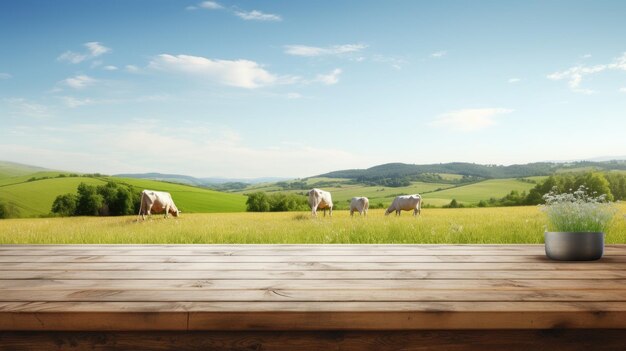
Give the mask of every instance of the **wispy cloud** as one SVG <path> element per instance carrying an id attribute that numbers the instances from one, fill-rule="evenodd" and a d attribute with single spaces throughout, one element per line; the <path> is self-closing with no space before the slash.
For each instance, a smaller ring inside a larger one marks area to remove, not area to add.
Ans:
<path id="1" fill-rule="evenodd" d="M 224 7 L 220 4 L 218 2 L 212 1 L 203 1 L 195 5 L 187 6 L 186 9 L 188 10 L 205 9 L 210 10 L 214 10 L 223 9 Z"/>
<path id="2" fill-rule="evenodd" d="M 286 54 L 297 56 L 315 57 L 319 56 L 338 55 L 357 52 L 367 48 L 367 45 L 361 44 L 345 44 L 341 45 L 334 45 L 326 47 L 320 47 L 301 45 L 288 45 L 284 46 Z"/>
<path id="3" fill-rule="evenodd" d="M 303 97 L 300 93 L 290 92 L 291 93 L 287 93 L 286 97 L 289 99 L 299 99 Z"/>
<path id="4" fill-rule="evenodd" d="M 88 42 L 83 44 L 88 50 L 79 53 L 71 51 L 67 51 L 60 55 L 56 60 L 63 61 L 75 64 L 100 56 L 111 51 L 111 49 L 103 45 L 99 42 Z"/>
<path id="5" fill-rule="evenodd" d="M 609 64 L 600 64 L 591 66 L 581 65 L 574 66 L 562 71 L 558 71 L 548 75 L 547 78 L 551 80 L 566 80 L 571 90 L 575 92 L 586 94 L 591 94 L 595 92 L 590 89 L 581 88 L 581 84 L 585 76 L 593 75 L 602 72 L 610 70 L 621 70 L 626 71 L 626 52 L 619 57 L 615 59 Z"/>
<path id="6" fill-rule="evenodd" d="M 136 73 L 140 71 L 140 70 L 137 66 L 133 65 L 126 65 L 125 68 L 126 71 L 132 73 Z"/>
<path id="7" fill-rule="evenodd" d="M 4 80 L 12 78 L 12 75 L 8 73 L 6 73 L 0 72 L 0 80 Z"/>
<path id="8" fill-rule="evenodd" d="M 18 117 L 41 118 L 45 118 L 50 117 L 50 109 L 48 106 L 34 102 L 24 98 L 8 98 L 0 100 L 0 101 L 8 107 L 9 115 L 14 115 Z"/>
<path id="9" fill-rule="evenodd" d="M 251 89 L 274 84 L 279 81 L 279 77 L 267 71 L 259 64 L 253 61 L 247 60 L 229 60 L 211 59 L 198 56 L 161 54 L 151 60 L 149 67 L 157 70 L 174 73 L 179 73 L 190 75 L 217 83 L 230 86 Z"/>
<path id="10" fill-rule="evenodd" d="M 438 51 L 431 54 L 430 56 L 434 58 L 439 58 L 443 57 L 447 55 L 447 51 L 443 50 L 445 51 Z"/>
<path id="11" fill-rule="evenodd" d="M 251 11 L 235 11 L 235 15 L 245 20 L 260 21 L 268 21 L 272 22 L 282 21 L 282 17 L 280 15 L 274 14 L 263 13 L 263 12 L 256 10 Z"/>
<path id="12" fill-rule="evenodd" d="M 62 81 L 63 84 L 71 88 L 76 89 L 83 89 L 96 83 L 98 81 L 97 80 L 93 78 L 86 75 L 76 75 L 78 76 L 71 77 L 66 79 Z"/>
<path id="13" fill-rule="evenodd" d="M 522 80 L 519 78 L 510 78 L 509 80 L 508 78 L 508 83 L 514 84 L 517 83 L 518 83 Z"/>
<path id="14" fill-rule="evenodd" d="M 342 70 L 338 68 L 336 69 L 335 69 L 331 72 L 327 74 L 321 74 L 317 75 L 314 81 L 322 83 L 326 85 L 333 85 L 338 83 L 339 81 L 339 76 L 342 72 Z"/>
<path id="15" fill-rule="evenodd" d="M 580 57 L 583 59 L 587 59 L 592 57 L 592 55 L 590 54 L 585 54 Z"/>
<path id="16" fill-rule="evenodd" d="M 400 58 L 396 57 L 388 56 L 377 54 L 370 59 L 374 62 L 389 64 L 391 67 L 397 70 L 399 70 L 408 62 L 404 58 Z"/>
<path id="17" fill-rule="evenodd" d="M 513 112 L 513 109 L 499 108 L 481 108 L 477 109 L 465 109 L 453 111 L 440 115 L 430 123 L 433 126 L 446 128 L 457 131 L 466 132 L 470 132 L 480 130 L 496 124 L 496 117 Z"/>
<path id="18" fill-rule="evenodd" d="M 624 93 L 626 93 L 626 87 L 623 87 L 619 89 L 619 92 Z"/>
<path id="19" fill-rule="evenodd" d="M 118 67 L 113 65 L 108 65 L 103 67 L 104 70 L 113 71 L 118 70 Z"/>
<path id="20" fill-rule="evenodd" d="M 65 106 L 71 108 L 75 108 L 83 106 L 90 105 L 95 103 L 95 100 L 89 98 L 81 99 L 69 96 L 65 96 L 61 98 Z"/>

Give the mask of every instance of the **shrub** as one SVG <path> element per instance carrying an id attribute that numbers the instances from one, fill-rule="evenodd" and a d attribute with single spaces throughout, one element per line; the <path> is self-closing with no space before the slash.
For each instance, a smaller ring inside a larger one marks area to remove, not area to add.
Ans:
<path id="1" fill-rule="evenodd" d="M 542 206 L 542 210 L 547 214 L 548 220 L 548 230 L 558 232 L 603 232 L 607 230 L 616 212 L 615 208 L 611 203 L 607 201 L 607 195 L 603 194 L 596 197 L 595 194 L 589 194 L 588 189 L 584 186 L 580 186 L 577 190 L 572 193 L 558 193 L 556 188 L 543 197 L 546 204 Z"/>
<path id="2" fill-rule="evenodd" d="M 16 218 L 20 216 L 20 212 L 18 208 L 12 203 L 10 203 L 0 202 L 0 219 Z"/>
<path id="3" fill-rule="evenodd" d="M 77 202 L 77 197 L 73 194 L 70 193 L 66 194 L 57 196 L 53 203 L 51 211 L 62 216 L 72 216 L 76 212 Z"/>

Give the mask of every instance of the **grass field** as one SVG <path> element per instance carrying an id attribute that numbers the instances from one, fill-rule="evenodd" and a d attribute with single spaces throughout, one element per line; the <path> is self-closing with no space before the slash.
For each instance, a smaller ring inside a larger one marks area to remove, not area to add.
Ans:
<path id="1" fill-rule="evenodd" d="M 14 204 L 19 209 L 21 217 L 31 217 L 49 214 L 53 202 L 57 195 L 68 193 L 76 193 L 77 186 L 82 182 L 92 185 L 103 185 L 109 180 L 132 185 L 140 190 L 145 189 L 157 190 L 170 192 L 175 200 L 180 211 L 193 213 L 236 212 L 245 211 L 245 205 L 246 197 L 238 194 L 226 193 L 195 187 L 149 180 L 111 177 L 92 178 L 88 177 L 71 177 L 47 179 L 25 182 L 29 177 L 54 176 L 59 173 L 51 172 L 46 172 L 0 179 L 0 199 Z"/>
<path id="2" fill-rule="evenodd" d="M 546 223 L 545 217 L 536 206 L 524 207 L 451 209 L 423 209 L 420 217 L 415 218 L 405 212 L 401 217 L 383 216 L 383 210 L 372 210 L 367 218 L 358 217 L 350 218 L 347 211 L 336 211 L 332 218 L 311 218 L 309 212 L 189 214 L 176 218 L 164 219 L 160 216 L 138 223 L 135 217 L 85 217 L 0 220 L 0 244 L 65 244 L 130 243 L 241 243 L 448 243 L 453 244 L 468 243 L 489 244 L 512 243 L 542 243 L 544 227 Z M 618 204 L 619 211 L 606 237 L 607 243 L 626 243 L 626 204 Z"/>

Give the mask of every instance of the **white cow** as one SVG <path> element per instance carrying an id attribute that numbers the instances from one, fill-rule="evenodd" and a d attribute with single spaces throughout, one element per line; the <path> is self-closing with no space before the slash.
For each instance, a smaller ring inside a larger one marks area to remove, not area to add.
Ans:
<path id="1" fill-rule="evenodd" d="M 158 213 L 165 212 L 165 218 L 167 218 L 168 214 L 172 214 L 174 217 L 178 217 L 180 212 L 175 205 L 170 193 L 150 190 L 143 190 L 141 194 L 141 202 L 139 214 L 144 220 L 146 215 L 150 215 L 153 213 Z"/>
<path id="2" fill-rule="evenodd" d="M 313 216 L 317 216 L 317 209 L 324 209 L 324 217 L 326 214 L 326 209 L 329 209 L 330 216 L 332 216 L 332 210 L 333 204 L 331 195 L 329 192 L 314 188 L 308 192 L 308 202 L 311 208 L 311 213 Z"/>
<path id="3" fill-rule="evenodd" d="M 356 211 L 361 215 L 367 215 L 367 212 L 369 208 L 369 201 L 367 197 L 354 197 L 351 199 L 350 206 L 350 214 L 352 217 L 355 211 Z"/>
<path id="4" fill-rule="evenodd" d="M 397 196 L 394 200 L 391 205 L 386 211 L 385 215 L 389 215 L 391 212 L 396 211 L 396 215 L 400 215 L 402 210 L 408 211 L 413 210 L 413 215 L 415 216 L 421 213 L 421 196 L 418 194 L 411 195 L 407 195 Z"/>

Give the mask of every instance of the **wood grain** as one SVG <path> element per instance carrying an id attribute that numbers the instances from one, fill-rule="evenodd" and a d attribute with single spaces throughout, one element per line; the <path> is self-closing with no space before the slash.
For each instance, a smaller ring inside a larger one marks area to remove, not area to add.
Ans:
<path id="1" fill-rule="evenodd" d="M 281 332 L 85 332 L 50 332 L 46 333 L 26 332 L 0 332 L 0 350 L 5 351 L 23 350 L 45 351 L 50 350 L 60 351 L 105 350 L 121 351 L 134 350 L 165 350 L 248 351 L 252 350 L 275 351 L 309 351 L 330 350 L 353 351 L 387 351 L 392 350 L 415 351 L 436 351 L 441 350 L 468 351 L 472 350 L 491 351 L 505 350 L 510 351 L 545 350 L 574 351 L 609 351 L 622 350 L 626 348 L 622 330 L 586 330 L 536 330 L 448 331 L 444 330 L 367 332 L 349 331 Z"/>
<path id="2" fill-rule="evenodd" d="M 298 330 L 311 332 L 349 330 L 388 330 L 547 329 L 558 328 L 587 329 L 626 328 L 626 245 L 608 245 L 605 257 L 597 262 L 558 262 L 546 260 L 543 245 L 173 245 L 0 245 L 0 330 L 76 331 L 209 330 L 252 331 Z"/>

